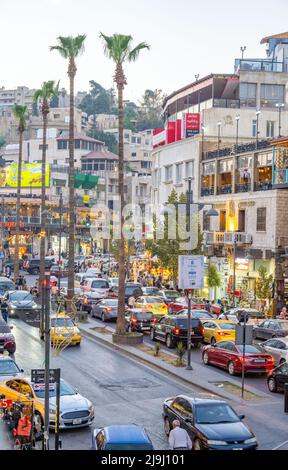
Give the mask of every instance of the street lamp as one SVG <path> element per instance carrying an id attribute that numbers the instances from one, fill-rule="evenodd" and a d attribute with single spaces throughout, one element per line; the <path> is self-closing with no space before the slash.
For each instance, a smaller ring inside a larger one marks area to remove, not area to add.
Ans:
<path id="1" fill-rule="evenodd" d="M 202 155 L 202 160 L 204 160 L 204 136 L 205 128 L 203 124 L 201 124 L 201 139 Z"/>
<path id="2" fill-rule="evenodd" d="M 276 107 L 278 107 L 279 112 L 278 129 L 278 136 L 280 139 L 281 135 L 281 109 L 285 107 L 284 103 L 276 103 Z"/>
<path id="3" fill-rule="evenodd" d="M 236 121 L 236 154 L 238 151 L 238 145 L 239 129 L 239 125 L 240 115 L 236 115 L 235 119 Z"/>
<path id="4" fill-rule="evenodd" d="M 218 158 L 220 155 L 220 131 L 222 123 L 223 122 L 219 121 L 217 122 L 218 134 Z"/>
<path id="5" fill-rule="evenodd" d="M 242 46 L 241 45 L 240 50 L 242 54 L 242 60 L 243 60 L 245 49 L 246 51 L 246 46 Z"/>
<path id="6" fill-rule="evenodd" d="M 261 112 L 262 111 L 258 110 L 256 112 L 256 149 L 258 149 L 258 143 L 259 127 L 259 116 Z"/>

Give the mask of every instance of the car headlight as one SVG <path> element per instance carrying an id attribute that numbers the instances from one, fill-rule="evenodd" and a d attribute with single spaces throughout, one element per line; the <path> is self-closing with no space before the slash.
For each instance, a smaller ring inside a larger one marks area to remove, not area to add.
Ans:
<path id="1" fill-rule="evenodd" d="M 36 304 L 31 307 L 34 309 L 38 308 L 38 307 Z"/>
<path id="2" fill-rule="evenodd" d="M 92 404 L 88 407 L 89 413 L 93 413 L 94 411 L 94 407 Z"/>
<path id="3" fill-rule="evenodd" d="M 210 445 L 217 445 L 222 446 L 227 445 L 227 442 L 226 441 L 216 440 L 207 440 L 207 444 Z"/>
<path id="4" fill-rule="evenodd" d="M 16 307 L 16 305 L 14 304 L 10 304 L 10 307 L 13 309 L 17 308 Z"/>
<path id="5" fill-rule="evenodd" d="M 257 441 L 255 437 L 251 437 L 253 438 L 250 438 L 244 441 L 244 444 L 248 444 L 257 443 Z"/>

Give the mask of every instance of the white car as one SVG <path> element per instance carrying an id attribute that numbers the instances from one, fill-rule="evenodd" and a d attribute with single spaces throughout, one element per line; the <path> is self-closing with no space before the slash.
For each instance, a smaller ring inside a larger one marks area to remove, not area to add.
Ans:
<path id="1" fill-rule="evenodd" d="M 89 275 L 93 275 L 95 277 L 99 276 L 100 274 L 101 276 L 101 272 L 99 268 L 89 268 L 87 269 L 85 274 Z"/>
<path id="2" fill-rule="evenodd" d="M 287 336 L 285 337 L 281 337 L 268 339 L 268 340 L 262 343 L 260 343 L 260 345 L 266 352 L 274 357 L 275 362 L 275 366 L 276 366 L 283 363 L 283 362 L 287 362 L 288 356 L 288 338 Z"/>
<path id="3" fill-rule="evenodd" d="M 84 280 L 82 286 L 84 292 L 96 292 L 104 297 L 107 295 L 109 290 L 110 290 L 110 286 L 108 280 L 94 277 L 94 278 Z"/>
<path id="4" fill-rule="evenodd" d="M 108 277 L 108 281 L 110 285 L 110 287 L 118 287 L 119 283 L 119 278 L 115 277 L 110 277 L 109 279 Z"/>

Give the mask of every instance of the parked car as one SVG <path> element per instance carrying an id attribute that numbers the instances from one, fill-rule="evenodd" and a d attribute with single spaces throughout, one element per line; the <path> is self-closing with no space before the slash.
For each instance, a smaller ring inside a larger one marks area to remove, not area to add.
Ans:
<path id="1" fill-rule="evenodd" d="M 211 319 L 212 320 L 216 318 L 215 315 L 214 315 L 210 313 L 206 310 L 199 310 L 193 309 L 191 312 L 191 316 L 194 318 L 198 318 L 202 320 L 207 320 Z M 183 314 L 188 315 L 188 309 L 185 309 L 178 312 L 178 313 L 182 315 Z"/>
<path id="2" fill-rule="evenodd" d="M 11 358 L 7 356 L 4 356 L 0 355 L 0 382 L 2 378 L 6 376 L 10 377 L 15 376 L 22 376 L 24 371 L 24 370 L 19 368 L 15 361 Z"/>
<path id="3" fill-rule="evenodd" d="M 288 381 L 288 363 L 284 362 L 270 372 L 267 379 L 267 383 L 269 391 L 274 393 L 277 392 L 283 392 L 284 390 L 284 386 Z"/>
<path id="4" fill-rule="evenodd" d="M 113 320 L 117 318 L 118 304 L 118 299 L 114 299 L 108 298 L 107 299 L 103 299 L 93 305 L 91 312 L 91 317 L 96 317 L 101 318 L 102 321 Z"/>
<path id="5" fill-rule="evenodd" d="M 99 294 L 99 292 L 92 292 L 86 291 L 88 292 L 83 293 L 83 291 L 79 290 L 81 293 L 78 297 L 79 301 L 78 305 L 81 310 L 86 311 L 89 313 L 91 313 L 93 306 L 97 303 L 102 299 L 102 294 Z"/>
<path id="6" fill-rule="evenodd" d="M 93 277 L 95 278 L 90 278 L 86 279 L 82 282 L 82 286 L 83 292 L 93 292 L 97 293 L 103 297 L 106 297 L 109 291 L 110 287 L 108 282 L 106 279 L 98 278 L 97 278 Z"/>
<path id="7" fill-rule="evenodd" d="M 272 319 L 268 319 L 253 328 L 253 337 L 256 339 L 266 339 L 278 337 L 284 337 L 288 335 L 288 320 Z"/>
<path id="8" fill-rule="evenodd" d="M 250 428 L 243 423 L 244 415 L 238 415 L 236 412 L 226 401 L 209 397 L 205 398 L 199 397 L 189 397 L 184 395 L 180 395 L 173 398 L 166 399 L 163 404 L 163 409 L 164 429 L 167 436 L 172 428 L 172 422 L 176 419 L 180 421 L 181 427 L 185 429 L 190 436 L 194 450 L 249 450 L 256 449 L 258 445 L 256 437 Z"/>
<path id="9" fill-rule="evenodd" d="M 129 297 L 134 296 L 135 298 L 140 296 L 143 295 L 143 292 L 141 284 L 139 283 L 137 283 L 129 282 L 125 284 L 125 302 L 127 305 Z"/>
<path id="10" fill-rule="evenodd" d="M 186 315 L 166 315 L 158 322 L 153 323 L 151 330 L 151 338 L 153 341 L 158 340 L 164 342 L 168 348 L 173 348 L 178 342 L 187 343 L 187 322 L 188 320 Z M 200 319 L 195 319 L 191 318 L 191 344 L 194 346 L 199 346 L 203 341 L 203 327 Z"/>
<path id="11" fill-rule="evenodd" d="M 127 451 L 132 450 L 154 450 L 151 440 L 145 429 L 141 426 L 136 425 L 112 425 L 107 427 L 94 429 L 92 435 L 92 450 L 105 450 L 114 451 L 123 450 Z"/>
<path id="12" fill-rule="evenodd" d="M 94 408 L 91 402 L 83 396 L 79 394 L 77 390 L 61 378 L 60 387 L 60 418 L 59 429 L 67 429 L 78 428 L 91 425 L 94 419 Z M 45 389 L 44 384 L 35 384 L 31 382 L 30 378 L 16 377 L 12 378 L 0 378 L 0 395 L 3 394 L 9 400 L 26 403 L 28 398 L 33 401 L 34 407 L 35 417 L 39 424 L 43 426 L 44 418 L 44 401 Z M 49 402 L 49 426 L 54 429 L 55 425 L 56 393 L 55 388 L 51 388 L 49 392 L 50 397 Z"/>
<path id="13" fill-rule="evenodd" d="M 29 259 L 25 261 L 23 265 L 23 269 L 27 271 L 30 274 L 34 275 L 38 275 L 40 272 L 40 259 L 32 258 L 34 259 Z M 48 258 L 50 259 L 45 259 L 45 269 L 50 269 L 51 267 L 54 263 L 54 259 L 52 259 Z"/>
<path id="14" fill-rule="evenodd" d="M 16 341 L 14 335 L 10 332 L 13 328 L 13 326 L 9 326 L 2 318 L 0 315 L 0 353 L 4 351 L 4 350 L 8 351 L 9 354 L 13 354 L 16 350 Z"/>
<path id="15" fill-rule="evenodd" d="M 8 306 L 8 315 L 11 317 L 17 317 L 20 311 L 24 311 L 28 312 L 32 310 L 33 312 L 41 310 L 41 307 L 35 301 L 33 297 L 29 291 L 22 290 L 22 291 L 12 290 L 5 293 L 4 298 L 7 302 Z"/>
<path id="16" fill-rule="evenodd" d="M 110 287 L 117 287 L 118 289 L 119 283 L 119 278 L 115 277 L 111 277 L 109 278 L 108 279 L 108 280 Z"/>
<path id="17" fill-rule="evenodd" d="M 181 295 L 178 291 L 166 289 L 167 290 L 160 290 L 157 294 L 157 296 L 161 296 L 165 302 L 166 303 L 168 304 L 173 301 L 174 301 L 182 296 Z"/>
<path id="18" fill-rule="evenodd" d="M 125 315 L 125 321 L 126 331 L 150 332 L 153 321 L 153 313 L 145 309 L 139 308 L 132 308 L 128 309 Z"/>
<path id="19" fill-rule="evenodd" d="M 188 307 L 188 301 L 187 297 L 179 297 L 169 303 L 168 309 L 168 313 L 171 314 L 176 314 L 180 312 L 181 310 L 189 308 Z M 197 302 L 196 299 L 192 299 L 191 304 L 191 309 L 197 309 L 197 310 L 201 309 L 205 310 L 205 304 L 200 302 Z"/>
<path id="20" fill-rule="evenodd" d="M 8 265 L 10 267 L 11 271 L 14 271 L 14 261 L 13 259 L 9 259 L 3 262 L 3 268 L 2 268 L 5 273 L 5 269 Z M 24 261 L 21 259 L 19 259 L 19 270 L 22 270 L 23 268 Z"/>
<path id="21" fill-rule="evenodd" d="M 263 313 L 255 309 L 249 308 L 244 308 L 236 307 L 238 308 L 233 308 L 227 311 L 228 318 L 232 320 L 229 316 L 234 316 L 235 319 L 235 315 L 239 323 L 243 323 L 244 321 L 245 315 L 246 313 L 246 320 L 247 324 L 257 325 L 262 321 L 266 318 L 265 317 Z"/>
<path id="22" fill-rule="evenodd" d="M 245 345 L 245 359 L 243 356 L 243 345 L 235 345 L 233 341 L 221 341 L 213 345 L 205 346 L 203 349 L 202 358 L 205 365 L 214 365 L 227 370 L 231 376 L 242 372 L 242 363 L 244 366 L 244 373 L 259 373 L 261 374 L 266 373 L 273 369 L 275 365 L 273 357 L 265 352 L 257 345 Z"/>
<path id="23" fill-rule="evenodd" d="M 275 364 L 280 364 L 287 361 L 288 357 L 288 337 L 283 337 L 285 338 L 280 338 L 270 339 L 260 344 L 260 345 L 265 351 L 273 356 L 275 361 Z"/>
<path id="24" fill-rule="evenodd" d="M 236 324 L 231 322 L 222 320 L 215 320 L 201 320 L 204 328 L 204 336 L 203 340 L 205 343 L 214 344 L 219 341 L 226 340 L 230 340 L 235 341 L 235 332 Z"/>
<path id="25" fill-rule="evenodd" d="M 52 275 L 56 277 L 67 277 L 68 275 L 68 269 L 67 265 L 62 266 L 61 265 L 59 270 L 59 264 L 53 264 L 50 268 L 50 275 Z"/>
<path id="26" fill-rule="evenodd" d="M 13 281 L 6 277 L 2 276 L 0 278 L 0 297 L 4 295 L 7 291 L 11 290 L 15 290 L 15 286 Z"/>
<path id="27" fill-rule="evenodd" d="M 158 316 L 162 317 L 163 315 L 167 315 L 168 313 L 167 305 L 166 304 L 161 297 L 151 296 L 142 296 L 138 297 L 135 304 L 135 308 L 143 308 L 152 312 L 154 316 Z"/>

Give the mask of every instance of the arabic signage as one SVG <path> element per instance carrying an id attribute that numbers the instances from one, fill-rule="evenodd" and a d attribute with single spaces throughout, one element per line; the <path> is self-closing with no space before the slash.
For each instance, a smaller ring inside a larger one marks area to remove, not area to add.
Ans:
<path id="1" fill-rule="evenodd" d="M 40 390 L 43 383 L 45 379 L 45 369 L 31 369 L 31 380 L 34 384 L 34 389 L 37 385 L 35 384 L 38 384 L 40 388 L 37 388 L 37 390 Z M 49 371 L 50 375 L 50 379 L 49 379 L 52 383 L 60 380 L 60 369 L 50 369 Z"/>
<path id="2" fill-rule="evenodd" d="M 41 188 L 42 184 L 42 167 L 41 163 L 23 163 L 21 170 L 21 188 Z M 0 188 L 10 187 L 11 188 L 17 188 L 18 182 L 18 163 L 13 163 L 0 169 Z M 49 188 L 50 180 L 50 168 L 49 164 L 46 164 L 45 181 L 45 186 Z"/>
<path id="3" fill-rule="evenodd" d="M 204 287 L 204 256 L 200 255 L 180 255 L 178 258 L 178 271 L 179 281 L 178 285 L 180 289 L 196 289 Z"/>
<path id="4" fill-rule="evenodd" d="M 184 138 L 188 138 L 191 137 L 196 134 L 199 134 L 200 130 L 200 113 L 186 113 L 183 115 L 183 119 L 184 133 L 183 131 Z"/>

